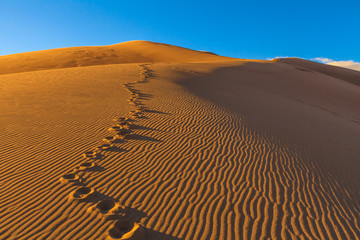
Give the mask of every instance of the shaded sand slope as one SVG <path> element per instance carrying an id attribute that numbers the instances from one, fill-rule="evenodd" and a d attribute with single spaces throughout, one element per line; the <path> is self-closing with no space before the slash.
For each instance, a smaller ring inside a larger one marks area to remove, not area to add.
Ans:
<path id="1" fill-rule="evenodd" d="M 202 63 L 154 63 L 146 66 L 150 75 L 144 83 L 139 83 L 145 67 L 141 64 L 121 64 L 81 67 L 0 75 L 0 101 L 2 108 L 0 115 L 0 239 L 108 239 L 113 220 L 94 210 L 97 202 L 106 199 L 114 200 L 126 207 L 133 220 L 142 225 L 148 239 L 360 239 L 359 180 L 358 174 L 360 153 L 357 145 L 360 140 L 359 86 L 316 72 L 303 71 L 288 64 L 265 61 L 227 61 Z M 113 118 L 130 115 L 129 111 L 134 110 L 130 95 L 122 85 L 140 92 L 138 100 L 149 109 L 130 123 L 132 133 L 123 140 L 115 142 L 113 149 L 101 152 L 102 157 L 94 161 L 97 166 L 76 172 L 81 181 L 76 183 L 62 183 L 58 180 L 85 161 L 81 154 L 102 144 L 104 137 L 114 135 L 107 129 L 114 125 Z M 80 185 L 94 189 L 96 197 L 77 200 L 69 197 Z"/>
<path id="2" fill-rule="evenodd" d="M 221 61 L 230 60 L 233 58 L 224 57 L 205 52 L 192 50 L 170 45 L 145 41 L 132 41 L 108 46 L 90 47 L 74 47 L 48 50 L 22 53 L 10 55 L 0 56 L 0 74 L 6 74 L 40 70 L 87 66 L 112 64 L 131 63 L 156 62 L 182 62 L 205 61 Z"/>
<path id="3" fill-rule="evenodd" d="M 200 143 L 204 148 L 199 155 L 198 161 L 208 168 L 202 176 L 206 176 L 214 181 L 213 188 L 207 185 L 208 195 L 203 199 L 218 199 L 214 202 L 207 200 L 210 207 L 206 212 L 221 213 L 222 219 L 214 220 L 212 227 L 208 226 L 213 235 L 208 238 L 241 239 L 289 239 L 293 238 L 318 239 L 359 239 L 359 187 L 360 151 L 358 147 L 360 140 L 360 113 L 359 109 L 360 97 L 360 88 L 343 80 L 332 78 L 326 75 L 299 70 L 285 64 L 263 63 L 235 63 L 217 64 L 176 64 L 170 72 L 168 66 L 158 68 L 154 66 L 155 72 L 162 71 L 163 81 L 174 79 L 193 93 L 214 104 L 205 103 L 213 110 L 209 111 L 205 106 L 195 106 L 197 113 L 183 114 L 184 118 L 202 113 L 204 122 L 195 119 L 197 126 L 204 126 L 198 131 L 204 141 Z M 198 217 L 208 223 L 212 217 Z M 218 160 L 210 163 L 205 161 L 212 158 Z M 190 105 L 200 103 L 194 100 Z M 191 129 L 189 135 L 195 130 Z"/>
<path id="4" fill-rule="evenodd" d="M 284 138 L 297 146 L 304 146 L 311 149 L 311 154 L 317 154 L 313 161 L 319 161 L 323 163 L 323 167 L 331 169 L 334 173 L 344 175 L 350 184 L 356 179 L 355 187 L 360 182 L 360 175 L 358 170 L 360 166 L 358 145 L 360 141 L 360 87 L 351 83 L 319 73 L 295 68 L 286 64 L 258 63 L 229 64 L 225 63 L 223 68 L 219 68 L 219 64 L 193 64 L 187 71 L 200 71 L 204 68 L 214 72 L 204 77 L 197 77 L 187 76 L 182 83 L 198 95 L 215 103 L 222 104 L 231 109 L 244 115 L 250 125 L 254 125 L 254 129 L 263 129 L 271 136 L 276 136 Z"/>
<path id="5" fill-rule="evenodd" d="M 344 80 L 357 85 L 360 85 L 360 72 L 358 71 L 340 67 L 328 65 L 297 58 L 282 58 L 278 59 L 275 59 L 271 61 L 286 63 L 295 66 L 297 66 L 299 70 L 309 70 L 318 72 L 337 78 Z"/>

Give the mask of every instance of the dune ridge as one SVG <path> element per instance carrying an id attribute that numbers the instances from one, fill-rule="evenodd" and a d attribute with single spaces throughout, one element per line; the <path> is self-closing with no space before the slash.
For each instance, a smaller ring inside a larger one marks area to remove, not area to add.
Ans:
<path id="1" fill-rule="evenodd" d="M 219 61 L 234 60 L 234 58 L 224 57 L 201 51 L 197 51 L 171 45 L 145 41 L 131 41 L 113 45 L 94 47 L 75 47 L 55 49 L 15 54 L 0 56 L 0 74 L 7 74 L 41 70 L 65 68 L 100 65 L 132 63 L 160 62 L 182 62 L 205 61 Z"/>
<path id="2" fill-rule="evenodd" d="M 304 70 L 309 69 L 307 70 L 315 71 L 334 77 L 340 79 L 342 79 L 349 82 L 354 84 L 360 86 L 360 72 L 358 71 L 346 68 L 324 64 L 303 59 L 297 58 L 279 58 L 281 59 L 277 59 L 271 60 L 275 62 L 280 62 L 300 67 L 304 68 Z"/>

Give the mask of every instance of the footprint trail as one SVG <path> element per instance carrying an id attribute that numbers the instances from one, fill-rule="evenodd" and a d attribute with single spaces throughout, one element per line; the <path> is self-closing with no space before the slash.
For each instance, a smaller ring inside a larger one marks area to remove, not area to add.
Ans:
<path id="1" fill-rule="evenodd" d="M 114 221 L 108 230 L 108 235 L 107 239 L 146 239 L 146 229 L 134 220 L 135 218 L 130 214 L 131 209 L 122 205 L 113 198 L 99 194 L 94 188 L 86 185 L 85 172 L 95 171 L 97 168 L 101 168 L 100 160 L 105 158 L 105 152 L 117 147 L 134 133 L 134 129 L 132 127 L 132 123 L 138 118 L 145 118 L 145 113 L 148 109 L 142 101 L 146 95 L 142 93 L 133 86 L 147 82 L 150 75 L 147 64 L 141 64 L 140 79 L 134 82 L 123 84 L 123 87 L 132 95 L 128 100 L 129 104 L 133 106 L 135 110 L 131 110 L 128 117 L 121 116 L 114 119 L 115 125 L 110 127 L 108 130 L 112 135 L 103 137 L 104 144 L 96 147 L 92 150 L 83 153 L 82 155 L 85 160 L 69 173 L 62 176 L 60 179 L 61 184 L 79 185 L 80 186 L 69 194 L 68 200 L 77 202 L 86 201 L 94 204 L 86 210 L 88 213 L 97 215 L 106 220 Z"/>

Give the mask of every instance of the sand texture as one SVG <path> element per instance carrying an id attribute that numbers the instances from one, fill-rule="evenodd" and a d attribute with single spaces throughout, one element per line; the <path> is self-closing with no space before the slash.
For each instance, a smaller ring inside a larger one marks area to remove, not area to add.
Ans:
<path id="1" fill-rule="evenodd" d="M 140 41 L 134 41 L 111 46 L 58 49 L 12 55 L 0 57 L 0 239 L 215 239 L 360 239 L 360 99 L 359 72 L 297 59 L 262 61 L 233 59 L 163 44 Z"/>

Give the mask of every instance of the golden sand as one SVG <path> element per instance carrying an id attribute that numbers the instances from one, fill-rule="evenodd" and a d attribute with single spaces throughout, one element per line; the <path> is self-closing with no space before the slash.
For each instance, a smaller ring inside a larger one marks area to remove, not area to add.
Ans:
<path id="1" fill-rule="evenodd" d="M 48 50 L 0 57 L 0 229 L 0 239 L 269 239 L 360 239 L 360 173 L 360 72 L 315 63 L 299 59 L 287 59 L 272 61 L 260 61 L 233 59 L 163 44 L 141 41 L 135 41 L 104 47 L 84 47 Z"/>

